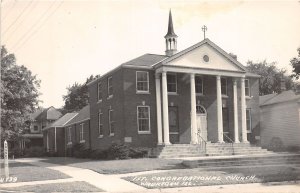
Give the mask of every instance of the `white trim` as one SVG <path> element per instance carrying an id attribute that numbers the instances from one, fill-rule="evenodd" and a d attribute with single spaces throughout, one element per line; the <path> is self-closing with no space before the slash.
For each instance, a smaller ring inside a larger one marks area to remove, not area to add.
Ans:
<path id="1" fill-rule="evenodd" d="M 69 145 L 71 143 L 72 145 L 72 135 L 71 131 L 72 127 L 70 126 L 68 127 L 67 128 L 67 141 Z"/>
<path id="2" fill-rule="evenodd" d="M 55 136 L 55 144 L 53 145 L 55 145 L 54 149 L 56 153 L 57 151 L 57 134 L 56 127 L 54 127 L 54 131 L 55 135 L 54 138 Z"/>
<path id="3" fill-rule="evenodd" d="M 85 143 L 85 140 L 81 140 L 80 143 Z"/>
<path id="4" fill-rule="evenodd" d="M 245 79 L 245 96 L 247 100 L 247 97 L 251 97 L 251 93 L 250 84 L 250 80 L 249 79 Z M 250 90 L 249 91 L 249 95 L 247 95 L 246 89 Z M 246 87 L 246 82 L 248 82 L 248 87 Z"/>
<path id="5" fill-rule="evenodd" d="M 150 119 L 151 121 L 150 116 L 150 106 L 137 106 L 137 112 L 136 110 L 137 114 L 137 124 L 138 134 L 151 134 Z M 148 117 L 149 115 L 148 120 L 148 125 L 149 131 L 140 131 L 139 128 L 140 124 L 139 126 L 139 109 L 140 107 L 145 108 L 149 109 L 148 110 Z"/>
<path id="6" fill-rule="evenodd" d="M 167 73 L 167 89 L 168 95 L 173 95 L 178 94 L 178 86 L 177 73 Z M 170 76 L 175 75 L 175 77 L 176 83 L 175 81 L 176 85 L 176 91 L 174 92 L 169 92 L 168 90 L 168 86 L 169 82 L 168 79 L 168 75 L 172 75 Z"/>
<path id="7" fill-rule="evenodd" d="M 101 128 L 100 130 L 100 125 L 102 125 L 102 129 L 103 129 L 103 125 L 100 118 L 100 115 L 102 119 L 103 112 L 102 114 L 101 110 L 99 110 L 98 115 L 98 131 L 99 137 L 102 136 L 103 138 L 103 135 L 104 134 L 100 134 Z M 103 131 L 101 132 L 103 133 Z"/>
<path id="8" fill-rule="evenodd" d="M 97 103 L 101 101 L 102 103 L 103 96 L 103 92 L 101 91 L 103 91 L 102 87 L 102 83 L 100 80 L 97 84 L 97 100 L 98 102 Z M 99 86 L 100 84 L 101 92 L 101 99 L 99 99 L 99 94 L 100 88 L 99 90 Z"/>
<path id="9" fill-rule="evenodd" d="M 80 124 L 79 133 L 79 138 L 81 144 L 81 141 L 85 141 L 84 138 L 84 123 L 82 123 Z"/>
<path id="10" fill-rule="evenodd" d="M 115 131 L 112 132 L 111 131 L 111 123 L 114 123 L 116 121 L 112 120 L 111 121 L 111 116 L 110 112 L 114 112 L 114 110 L 113 109 L 109 109 L 108 113 L 109 115 L 109 128 L 110 136 L 114 136 Z M 115 130 L 115 128 L 113 129 Z"/>
<path id="11" fill-rule="evenodd" d="M 245 129 L 247 129 L 247 133 L 252 133 L 252 119 L 251 108 L 246 108 L 246 124 L 247 128 Z M 248 128 L 248 120 L 251 122 L 250 123 L 250 128 Z M 249 120 L 247 116 L 247 112 L 249 112 Z"/>
<path id="12" fill-rule="evenodd" d="M 148 91 L 150 91 L 149 84 L 149 80 L 150 82 L 149 77 L 149 72 L 147 71 L 136 71 L 136 93 L 139 94 L 147 94 L 151 93 Z M 137 80 L 138 76 L 137 74 L 139 73 L 147 73 L 147 90 L 138 90 L 138 78 Z"/>
<path id="13" fill-rule="evenodd" d="M 112 76 L 109 76 L 107 79 L 107 91 L 108 99 L 112 98 L 113 96 L 113 88 L 112 79 L 113 81 Z M 112 90 L 112 93 L 109 93 L 109 89 L 111 86 Z M 111 79 L 111 84 L 109 84 L 109 80 Z"/>

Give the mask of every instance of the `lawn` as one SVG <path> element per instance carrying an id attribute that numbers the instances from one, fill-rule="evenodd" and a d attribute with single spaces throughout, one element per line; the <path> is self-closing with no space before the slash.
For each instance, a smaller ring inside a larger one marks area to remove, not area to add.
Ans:
<path id="1" fill-rule="evenodd" d="M 11 160 L 10 159 L 9 168 L 9 173 L 10 177 L 16 177 L 17 179 L 16 183 L 17 182 L 37 181 L 44 180 L 50 180 L 67 178 L 71 177 L 60 172 L 56 171 L 46 168 L 30 165 L 32 164 L 16 162 Z M 1 170 L 2 174 L 1 177 L 4 177 L 4 170 L 3 165 L 2 163 Z"/>
<path id="2" fill-rule="evenodd" d="M 181 165 L 182 160 L 168 159 L 147 158 L 139 159 L 117 160 L 108 160 L 110 161 L 102 160 L 79 159 L 75 158 L 52 157 L 50 158 L 45 158 L 44 162 L 52 163 L 56 164 L 65 165 L 82 168 L 86 169 L 90 169 L 99 173 L 104 174 L 119 174 L 136 172 L 143 171 L 160 170 L 181 169 L 185 167 Z"/>
<path id="3" fill-rule="evenodd" d="M 206 170 L 197 168 L 193 169 L 183 169 L 176 171 L 171 171 L 154 174 L 142 175 L 130 177 L 125 177 L 124 179 L 147 188 L 169 188 L 191 186 L 198 186 L 217 185 L 232 184 L 255 183 L 261 183 L 283 181 L 293 181 L 300 180 L 300 169 L 295 167 L 281 166 L 267 166 L 263 167 L 258 167 L 236 168 L 216 169 L 212 169 Z"/>
<path id="4" fill-rule="evenodd" d="M 91 185 L 85 182 L 81 182 L 76 181 L 78 182 L 71 182 L 59 183 L 47 184 L 33 185 L 23 186 L 8 188 L 0 188 L 0 192 L 8 191 L 12 191 L 31 192 L 41 192 L 45 193 L 56 192 L 75 192 L 73 191 L 80 192 L 102 192 L 104 191 Z"/>

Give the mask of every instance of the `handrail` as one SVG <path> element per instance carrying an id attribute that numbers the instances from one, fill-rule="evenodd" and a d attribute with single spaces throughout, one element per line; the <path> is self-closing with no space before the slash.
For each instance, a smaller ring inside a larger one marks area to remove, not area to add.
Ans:
<path id="1" fill-rule="evenodd" d="M 232 150 L 232 155 L 234 155 L 234 149 L 233 144 L 234 142 L 229 136 L 228 137 L 226 133 L 223 133 L 223 136 L 225 136 L 225 138 L 229 140 L 231 144 Z"/>
<path id="2" fill-rule="evenodd" d="M 200 131 L 197 131 L 198 141 L 202 150 L 204 150 L 205 154 L 207 153 L 207 141 L 201 136 Z"/>

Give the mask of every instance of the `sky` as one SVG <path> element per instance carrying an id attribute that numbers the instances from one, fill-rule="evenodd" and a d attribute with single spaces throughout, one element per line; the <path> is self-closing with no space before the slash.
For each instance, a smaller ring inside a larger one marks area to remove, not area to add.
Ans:
<path id="1" fill-rule="evenodd" d="M 9 53 L 14 53 L 17 59 L 17 64 L 26 66 L 30 70 L 41 80 L 40 96 L 41 106 L 46 107 L 53 106 L 60 109 L 64 103 L 62 96 L 67 94 L 67 87 L 75 83 L 84 83 L 87 77 L 91 75 L 103 74 L 123 63 L 147 53 L 164 54 L 165 48 L 164 36 L 167 31 L 169 9 L 172 10 L 174 29 L 178 36 L 178 52 L 203 40 L 202 26 L 206 25 L 208 29 L 205 36 L 227 52 L 236 54 L 240 62 L 245 65 L 250 60 L 257 62 L 265 60 L 269 62 L 276 62 L 277 67 L 286 69 L 288 75 L 291 71 L 289 64 L 290 59 L 297 56 L 297 49 L 300 45 L 300 4 L 299 0 L 291 1 L 226 1 L 174 0 L 170 1 L 154 0 L 117 0 L 113 1 L 97 0 L 92 1 L 88 0 L 65 1 L 53 0 L 2 0 L 1 7 L 1 44 L 6 46 Z"/>

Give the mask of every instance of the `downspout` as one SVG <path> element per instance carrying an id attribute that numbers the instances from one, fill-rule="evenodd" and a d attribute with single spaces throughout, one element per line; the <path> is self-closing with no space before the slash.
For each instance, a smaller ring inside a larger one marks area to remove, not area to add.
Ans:
<path id="1" fill-rule="evenodd" d="M 91 149 L 91 132 L 90 119 L 88 120 L 89 126 L 88 130 L 89 128 L 89 149 Z"/>

